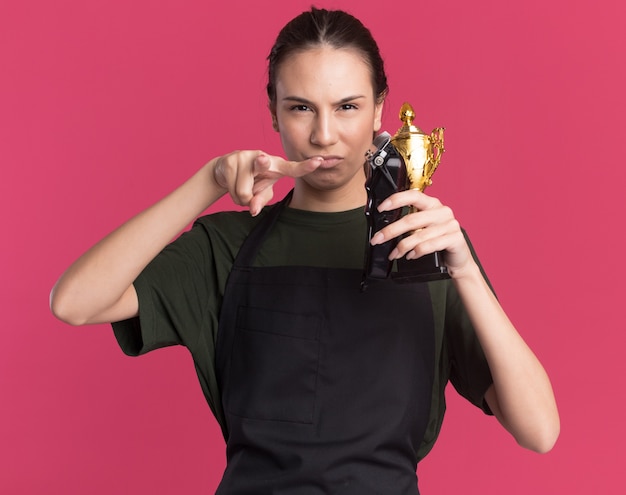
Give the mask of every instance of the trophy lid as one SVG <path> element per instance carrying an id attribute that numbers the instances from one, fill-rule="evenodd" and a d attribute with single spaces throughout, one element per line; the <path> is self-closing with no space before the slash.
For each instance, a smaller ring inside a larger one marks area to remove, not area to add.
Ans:
<path id="1" fill-rule="evenodd" d="M 422 130 L 414 125 L 413 126 L 413 121 L 415 117 L 415 113 L 413 107 L 406 101 L 401 107 L 399 113 L 399 118 L 403 123 L 403 124 L 394 137 L 399 137 L 404 134 L 425 134 Z"/>

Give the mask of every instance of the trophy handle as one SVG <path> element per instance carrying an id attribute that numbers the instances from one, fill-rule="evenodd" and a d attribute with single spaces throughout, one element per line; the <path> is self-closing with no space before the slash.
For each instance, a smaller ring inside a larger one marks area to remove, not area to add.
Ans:
<path id="1" fill-rule="evenodd" d="M 431 132 L 427 152 L 427 159 L 424 168 L 424 188 L 428 186 L 432 185 L 431 177 L 439 165 L 442 155 L 445 151 L 444 144 L 444 127 L 438 127 Z"/>

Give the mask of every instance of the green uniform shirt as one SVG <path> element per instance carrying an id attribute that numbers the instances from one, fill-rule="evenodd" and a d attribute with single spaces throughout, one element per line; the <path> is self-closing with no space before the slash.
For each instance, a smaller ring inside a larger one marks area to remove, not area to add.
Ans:
<path id="1" fill-rule="evenodd" d="M 241 245 L 252 228 L 266 211 L 254 219 L 248 212 L 223 212 L 199 218 L 191 229 L 167 247 L 147 266 L 134 283 L 139 298 L 139 317 L 113 324 L 114 333 L 123 351 L 128 355 L 135 356 L 169 345 L 184 345 L 190 350 L 205 398 L 223 429 L 224 421 L 215 373 L 215 346 L 221 304 L 229 272 Z M 449 379 L 460 394 L 489 414 L 484 395 L 492 380 L 484 355 L 458 295 L 450 280 L 429 282 L 435 324 L 436 368 L 429 425 L 419 452 L 420 460 L 431 449 L 439 433 L 445 410 L 444 389 Z M 366 245 L 366 219 L 362 208 L 336 213 L 322 213 L 286 208 L 261 248 L 255 261 L 256 266 L 291 265 L 363 269 Z"/>

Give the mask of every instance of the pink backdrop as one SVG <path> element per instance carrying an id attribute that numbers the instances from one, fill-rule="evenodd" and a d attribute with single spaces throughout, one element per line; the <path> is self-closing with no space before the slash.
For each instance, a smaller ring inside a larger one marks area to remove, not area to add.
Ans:
<path id="1" fill-rule="evenodd" d="M 135 360 L 122 356 L 108 327 L 72 328 L 55 320 L 48 311 L 48 291 L 66 266 L 100 237 L 183 181 L 211 157 L 237 148 L 260 148 L 279 154 L 279 140 L 269 124 L 264 93 L 265 57 L 279 26 L 310 5 L 310 1 L 239 2 L 120 0 L 22 0 L 0 6 L 0 200 L 2 247 L 0 262 L 3 335 L 0 351 L 0 492 L 13 494 L 212 493 L 224 465 L 224 448 L 217 426 L 204 402 L 186 350 L 170 349 Z M 622 0 L 397 2 L 390 4 L 347 0 L 318 2 L 320 6 L 346 8 L 370 26 L 386 58 L 391 87 L 384 127 L 395 132 L 399 105 L 407 98 L 417 108 L 417 123 L 426 130 L 442 124 L 447 128 L 447 151 L 431 192 L 452 206 L 471 235 L 505 308 L 551 374 L 562 414 L 562 435 L 555 449 L 545 457 L 521 450 L 496 424 L 450 393 L 449 411 L 440 442 L 420 468 L 423 493 L 540 494 L 623 494 L 626 488 L 623 476 L 624 411 L 624 267 L 625 97 L 626 12 Z"/>

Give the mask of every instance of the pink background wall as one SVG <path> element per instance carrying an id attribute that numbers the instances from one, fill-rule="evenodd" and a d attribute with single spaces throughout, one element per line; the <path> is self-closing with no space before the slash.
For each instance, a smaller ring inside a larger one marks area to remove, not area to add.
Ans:
<path id="1" fill-rule="evenodd" d="M 224 464 L 224 448 L 216 425 L 203 400 L 185 349 L 170 349 L 135 360 L 122 356 L 108 327 L 72 328 L 55 320 L 48 311 L 48 293 L 56 278 L 78 255 L 107 232 L 172 189 L 212 157 L 237 148 L 261 148 L 279 154 L 279 142 L 269 123 L 264 92 L 266 55 L 280 26 L 311 4 L 310 0 L 259 2 L 80 0 L 23 0 L 0 5 L 0 176 L 2 344 L 0 348 L 0 492 L 13 494 L 212 493 Z M 346 8 L 370 26 L 386 58 L 391 87 L 384 127 L 395 132 L 397 110 L 404 99 L 414 103 L 420 127 L 447 126 L 447 152 L 430 191 L 452 206 L 471 235 L 505 308 L 552 376 L 562 416 L 562 435 L 555 449 L 544 457 L 521 450 L 496 424 L 450 393 L 449 412 L 440 442 L 420 468 L 424 494 L 622 494 L 626 489 L 623 475 L 625 346 L 624 291 L 626 242 L 624 238 L 626 14 L 622 0 L 389 2 L 321 1 L 320 6 Z"/>

